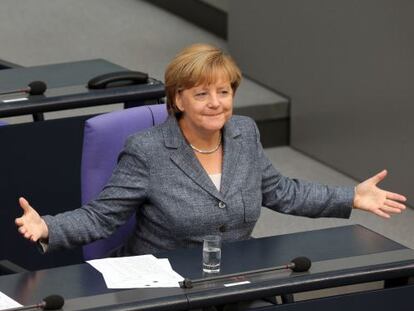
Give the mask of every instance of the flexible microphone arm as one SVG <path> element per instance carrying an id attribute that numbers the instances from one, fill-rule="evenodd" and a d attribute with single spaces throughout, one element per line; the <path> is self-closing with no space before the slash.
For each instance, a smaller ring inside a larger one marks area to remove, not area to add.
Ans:
<path id="1" fill-rule="evenodd" d="M 64 304 L 64 299 L 62 296 L 58 295 L 52 295 L 45 297 L 40 303 L 31 305 L 18 307 L 3 310 L 6 311 L 20 311 L 33 309 L 50 310 L 56 310 L 61 309 Z"/>
<path id="2" fill-rule="evenodd" d="M 30 83 L 24 88 L 14 90 L 4 91 L 0 91 L 0 95 L 4 95 L 20 93 L 27 93 L 30 95 L 42 95 L 46 91 L 47 87 L 46 83 L 42 81 L 33 81 Z"/>
<path id="3" fill-rule="evenodd" d="M 18 93 L 26 93 L 28 92 L 28 88 L 26 87 L 27 88 L 13 90 L 7 91 L 1 91 L 0 94 L 1 95 L 15 94 Z"/>
<path id="4" fill-rule="evenodd" d="M 288 264 L 274 267 L 252 270 L 243 272 L 224 275 L 192 280 L 187 278 L 180 282 L 179 281 L 180 288 L 192 288 L 194 284 L 196 284 L 213 281 L 227 279 L 232 277 L 236 277 L 267 272 L 279 270 L 290 269 L 295 272 L 305 272 L 309 270 L 311 266 L 311 262 L 309 258 L 305 257 L 298 257 L 294 259 Z"/>
<path id="5" fill-rule="evenodd" d="M 5 311 L 21 311 L 26 310 L 41 309 L 43 308 L 41 303 L 32 305 L 18 307 L 7 309 L 3 310 Z"/>

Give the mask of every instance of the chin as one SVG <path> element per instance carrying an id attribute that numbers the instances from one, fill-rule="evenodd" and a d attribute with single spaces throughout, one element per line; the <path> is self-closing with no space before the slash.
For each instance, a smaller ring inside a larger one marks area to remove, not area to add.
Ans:
<path id="1" fill-rule="evenodd" d="M 225 124 L 227 120 L 223 118 L 219 118 L 221 119 L 207 120 L 206 119 L 203 125 L 204 128 L 212 131 L 221 130 Z"/>

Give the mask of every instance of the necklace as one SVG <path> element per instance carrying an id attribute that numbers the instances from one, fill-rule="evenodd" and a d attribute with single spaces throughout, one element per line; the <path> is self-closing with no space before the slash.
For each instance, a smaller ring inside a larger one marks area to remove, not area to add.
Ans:
<path id="1" fill-rule="evenodd" d="M 220 133 L 220 136 L 218 144 L 213 148 L 209 150 L 207 150 L 199 149 L 191 144 L 190 145 L 191 148 L 195 151 L 201 154 L 211 154 L 217 151 L 221 145 L 222 141 L 222 137 Z"/>

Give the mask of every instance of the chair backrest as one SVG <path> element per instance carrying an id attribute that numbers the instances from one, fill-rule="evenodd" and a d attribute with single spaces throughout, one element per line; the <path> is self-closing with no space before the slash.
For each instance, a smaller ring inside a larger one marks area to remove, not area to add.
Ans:
<path id="1" fill-rule="evenodd" d="M 81 196 L 82 204 L 85 204 L 97 197 L 100 192 L 109 179 L 116 164 L 118 156 L 123 147 L 127 137 L 133 133 L 163 122 L 167 117 L 166 104 L 136 107 L 104 114 L 89 119 L 85 122 L 81 168 Z M 83 246 L 83 255 L 85 260 L 104 257 L 112 250 L 121 245 L 131 233 L 135 225 L 135 213 L 128 222 L 122 226 L 113 234 L 109 237 Z"/>

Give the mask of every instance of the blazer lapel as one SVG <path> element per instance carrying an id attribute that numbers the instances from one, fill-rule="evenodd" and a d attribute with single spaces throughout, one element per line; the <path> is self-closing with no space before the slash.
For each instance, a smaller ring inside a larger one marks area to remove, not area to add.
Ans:
<path id="1" fill-rule="evenodd" d="M 221 186 L 221 192 L 224 197 L 229 189 L 233 180 L 236 170 L 237 172 L 238 160 L 241 149 L 241 144 L 240 140 L 236 139 L 240 134 L 239 129 L 235 127 L 233 123 L 229 120 L 225 126 L 223 131 L 224 143 L 224 152 L 222 173 Z"/>
<path id="2" fill-rule="evenodd" d="M 208 175 L 195 156 L 193 151 L 186 142 L 182 134 L 175 117 L 170 116 L 167 120 L 163 129 L 164 141 L 167 148 L 173 149 L 170 156 L 171 159 L 175 164 L 180 169 L 191 179 L 203 189 L 220 200 L 224 199 L 223 198 L 220 192 L 216 188 Z"/>

